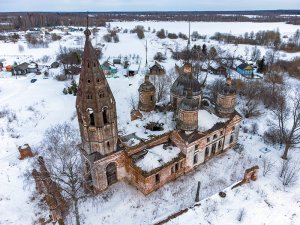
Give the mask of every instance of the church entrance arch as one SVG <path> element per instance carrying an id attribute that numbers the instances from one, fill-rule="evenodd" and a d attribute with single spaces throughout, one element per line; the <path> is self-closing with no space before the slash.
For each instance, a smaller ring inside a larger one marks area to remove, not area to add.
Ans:
<path id="1" fill-rule="evenodd" d="M 108 164 L 106 168 L 106 174 L 108 186 L 113 184 L 117 182 L 117 167 L 115 162 L 112 162 Z"/>

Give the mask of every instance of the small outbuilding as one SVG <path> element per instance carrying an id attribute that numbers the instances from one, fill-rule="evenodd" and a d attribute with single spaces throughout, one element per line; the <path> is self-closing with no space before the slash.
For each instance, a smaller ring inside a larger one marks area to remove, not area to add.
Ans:
<path id="1" fill-rule="evenodd" d="M 165 74 L 165 70 L 163 66 L 161 65 L 156 61 L 155 61 L 154 65 L 152 65 L 149 69 L 149 74 L 152 75 L 163 75 Z"/>

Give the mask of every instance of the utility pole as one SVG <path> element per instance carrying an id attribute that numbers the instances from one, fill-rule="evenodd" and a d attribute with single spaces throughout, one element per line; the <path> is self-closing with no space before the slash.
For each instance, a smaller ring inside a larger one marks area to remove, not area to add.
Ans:
<path id="1" fill-rule="evenodd" d="M 190 17 L 189 19 L 189 30 L 188 43 L 188 48 L 190 45 Z"/>
<path id="2" fill-rule="evenodd" d="M 147 38 L 146 41 L 146 66 L 145 64 L 146 68 L 148 64 L 147 57 L 148 48 L 147 45 Z"/>

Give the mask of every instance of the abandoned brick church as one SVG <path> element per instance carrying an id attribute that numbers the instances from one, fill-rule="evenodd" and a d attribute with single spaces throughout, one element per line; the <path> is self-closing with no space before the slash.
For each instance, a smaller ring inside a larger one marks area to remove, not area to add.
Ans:
<path id="1" fill-rule="evenodd" d="M 133 185 L 146 195 L 156 190 L 168 182 L 174 180 L 178 177 L 193 170 L 211 158 L 235 146 L 237 142 L 241 117 L 235 110 L 236 92 L 229 78 L 217 97 L 216 104 L 203 104 L 201 84 L 193 76 L 192 66 L 186 63 L 171 88 L 170 101 L 174 116 L 168 119 L 177 121 L 173 130 L 145 139 L 137 137 L 133 134 L 125 137 L 118 134 L 116 102 L 103 72 L 100 68 L 99 62 L 89 37 L 91 33 L 87 28 L 84 33 L 86 37 L 83 56 L 76 107 L 82 142 L 80 149 L 85 169 L 88 187 L 99 193 L 120 180 L 124 180 Z M 156 109 L 155 88 L 146 74 L 144 83 L 139 87 L 139 110 L 142 114 Z M 206 117 L 214 118 L 214 122 L 209 129 L 205 129 Z M 128 142 L 129 137 L 135 137 L 138 142 L 133 144 Z"/>

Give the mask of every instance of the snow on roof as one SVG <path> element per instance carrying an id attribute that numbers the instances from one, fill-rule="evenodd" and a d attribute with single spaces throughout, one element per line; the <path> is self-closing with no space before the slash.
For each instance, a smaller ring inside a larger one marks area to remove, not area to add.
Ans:
<path id="1" fill-rule="evenodd" d="M 136 138 L 132 138 L 130 139 L 125 143 L 129 146 L 134 146 L 140 143 L 140 140 Z"/>
<path id="2" fill-rule="evenodd" d="M 139 69 L 139 65 L 137 64 L 131 64 L 128 69 L 132 71 L 138 71 Z"/>
<path id="3" fill-rule="evenodd" d="M 216 123 L 221 122 L 225 122 L 229 119 L 227 118 L 220 118 L 216 115 L 205 110 L 199 110 L 198 115 L 198 130 L 201 131 L 206 131 L 212 128 Z"/>
<path id="4" fill-rule="evenodd" d="M 32 63 L 28 65 L 28 68 L 36 68 L 37 67 L 35 63 Z"/>
<path id="5" fill-rule="evenodd" d="M 178 156 L 180 152 L 179 148 L 175 147 L 167 147 L 167 149 L 163 149 L 163 145 L 159 145 L 148 150 L 147 154 L 141 159 L 135 162 L 136 166 L 140 168 L 142 170 L 146 172 L 149 172 L 153 170 L 162 166 L 171 161 Z"/>

